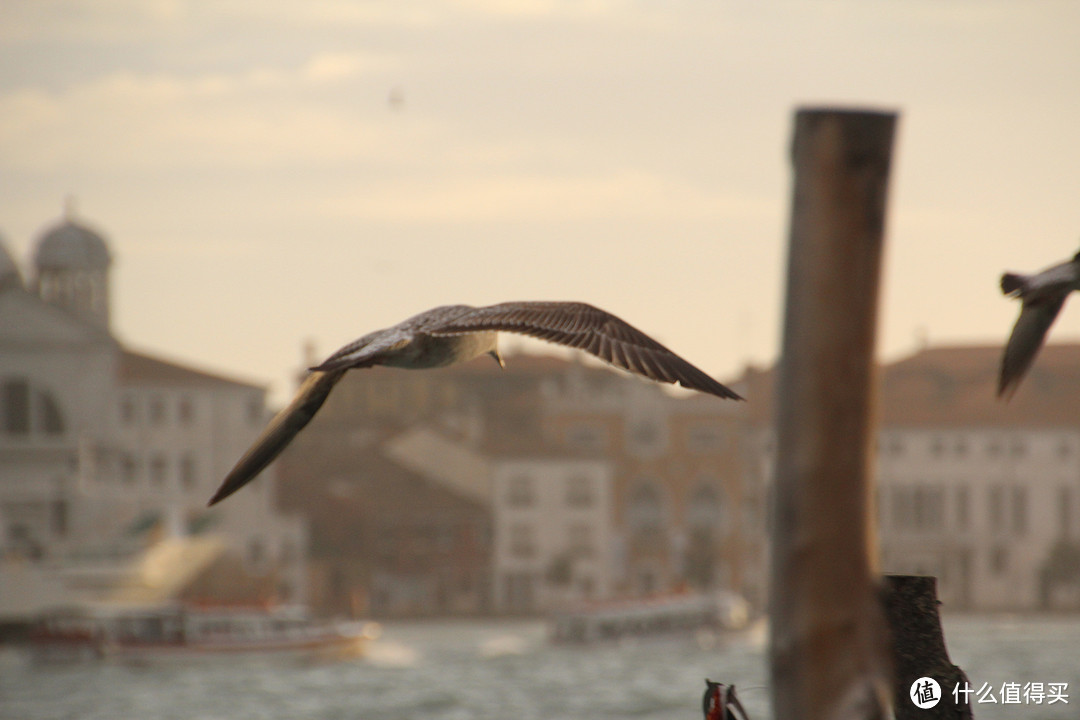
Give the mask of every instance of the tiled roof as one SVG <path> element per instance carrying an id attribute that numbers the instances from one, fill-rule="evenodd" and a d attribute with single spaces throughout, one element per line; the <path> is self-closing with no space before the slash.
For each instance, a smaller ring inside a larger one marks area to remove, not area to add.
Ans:
<path id="1" fill-rule="evenodd" d="M 170 361 L 125 349 L 120 352 L 118 368 L 118 378 L 121 384 L 136 385 L 152 385 L 185 387 L 215 385 L 228 385 L 262 389 L 265 387 L 256 383 L 235 379 L 197 369 Z"/>
<path id="2" fill-rule="evenodd" d="M 1045 346 L 1014 396 L 1008 401 L 997 398 L 996 390 L 1002 347 L 998 345 L 946 346 L 928 348 L 879 368 L 880 394 L 880 423 L 886 426 L 1026 426 L 1031 427 L 1080 426 L 1080 343 L 1060 343 Z M 748 394 L 747 410 L 753 423 L 770 423 L 774 410 L 776 369 L 748 369 L 741 382 L 745 382 Z"/>
<path id="3" fill-rule="evenodd" d="M 997 387 L 1002 348 L 998 346 L 959 346 L 928 349 L 884 367 L 882 373 L 882 421 L 892 425 L 936 425 L 1041 426 L 1080 425 L 1080 344 L 1053 344 L 1044 348 L 1013 397 L 1006 401 L 997 397 Z"/>

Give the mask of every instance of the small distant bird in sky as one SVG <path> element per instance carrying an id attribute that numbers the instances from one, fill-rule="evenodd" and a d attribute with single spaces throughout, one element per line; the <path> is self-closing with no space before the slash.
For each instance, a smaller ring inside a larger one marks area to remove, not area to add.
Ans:
<path id="1" fill-rule="evenodd" d="M 441 306 L 419 314 L 389 328 L 372 332 L 341 348 L 311 370 L 290 404 L 279 412 L 227 476 L 208 504 L 213 506 L 245 485 L 274 460 L 316 413 L 338 381 L 350 369 L 382 365 L 410 369 L 423 369 L 447 366 L 487 354 L 504 367 L 497 345 L 498 331 L 522 334 L 585 351 L 615 366 L 658 382 L 674 383 L 722 398 L 743 400 L 738 394 L 618 317 L 590 305 L 576 302 L 510 302 L 483 307 L 461 305 Z"/>
<path id="2" fill-rule="evenodd" d="M 388 98 L 388 104 L 391 110 L 399 111 L 404 107 L 405 101 L 405 96 L 403 88 L 400 86 L 395 86 L 389 91 Z"/>
<path id="3" fill-rule="evenodd" d="M 1011 396 L 1032 364 L 1042 346 L 1047 333 L 1059 313 L 1069 294 L 1075 290 L 1080 290 L 1080 251 L 1072 259 L 1045 269 L 1035 275 L 1024 275 L 1016 273 L 1006 273 L 1002 275 L 1000 283 L 1003 294 L 1021 299 L 1022 304 L 1021 311 L 1007 344 L 1002 361 L 997 396 Z"/>

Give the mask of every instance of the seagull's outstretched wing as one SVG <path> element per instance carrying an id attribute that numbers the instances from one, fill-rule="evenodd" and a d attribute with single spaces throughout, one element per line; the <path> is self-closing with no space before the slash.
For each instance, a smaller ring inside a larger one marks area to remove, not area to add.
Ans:
<path id="1" fill-rule="evenodd" d="M 742 400 L 739 395 L 644 333 L 615 316 L 588 304 L 575 302 L 509 302 L 480 308 L 449 321 L 438 329 L 429 331 L 432 335 L 455 334 L 486 330 L 506 331 L 525 335 L 586 351 L 615 366 L 663 383 L 677 383 L 685 387 L 725 398 Z"/>
<path id="2" fill-rule="evenodd" d="M 235 492 L 252 480 L 278 456 L 302 428 L 306 426 L 322 405 L 333 388 L 344 374 L 343 369 L 326 372 L 316 371 L 309 374 L 288 406 L 278 412 L 254 443 L 229 473 L 207 505 L 212 506 Z"/>
<path id="3" fill-rule="evenodd" d="M 998 389 L 998 397 L 1011 396 L 1030 367 L 1042 346 L 1047 333 L 1060 311 L 1070 291 L 1066 288 L 1058 292 L 1035 299 L 1024 300 L 1022 308 L 1006 346 L 1002 361 Z"/>
<path id="4" fill-rule="evenodd" d="M 310 370 L 327 372 L 352 368 L 363 368 L 378 364 L 386 354 L 407 346 L 411 340 L 411 335 L 395 328 L 391 328 L 369 334 L 340 348 L 320 364 L 310 368 Z"/>

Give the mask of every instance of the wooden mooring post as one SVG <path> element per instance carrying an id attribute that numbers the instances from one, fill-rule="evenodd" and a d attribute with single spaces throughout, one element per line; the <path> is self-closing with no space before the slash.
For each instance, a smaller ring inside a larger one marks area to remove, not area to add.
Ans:
<path id="1" fill-rule="evenodd" d="M 935 576 L 886 575 L 882 592 L 882 599 L 891 636 L 895 720 L 971 720 L 973 714 L 969 695 L 956 693 L 953 689 L 970 687 L 966 674 L 949 659 L 940 618 Z M 938 684 L 937 703 L 929 707 L 917 707 L 912 700 L 913 685 L 923 678 L 931 678 Z"/>
<path id="2" fill-rule="evenodd" d="M 776 720 L 846 720 L 888 717 L 892 691 L 887 633 L 880 599 L 870 482 L 875 419 L 874 352 L 887 187 L 896 117 L 893 113 L 804 108 L 796 113 L 792 153 L 795 172 L 788 261 L 787 290 L 777 409 L 777 454 L 773 506 L 770 597 L 770 651 L 773 709 Z"/>

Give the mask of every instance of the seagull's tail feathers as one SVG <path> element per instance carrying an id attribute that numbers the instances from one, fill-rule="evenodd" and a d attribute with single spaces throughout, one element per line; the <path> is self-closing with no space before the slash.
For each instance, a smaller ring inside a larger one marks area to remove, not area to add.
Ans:
<path id="1" fill-rule="evenodd" d="M 1026 284 L 1027 277 L 1023 275 L 1015 273 L 1004 273 L 1001 278 L 1000 282 L 1000 286 L 1003 294 L 1010 295 L 1017 294 L 1021 294 Z"/>
<path id="2" fill-rule="evenodd" d="M 250 448 L 228 474 L 207 505 L 213 506 L 238 490 L 252 480 L 276 458 L 292 440 L 308 423 L 321 407 L 332 389 L 344 374 L 345 369 L 326 372 L 317 371 L 309 374 L 288 406 L 278 412 Z"/>

